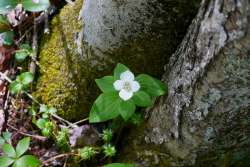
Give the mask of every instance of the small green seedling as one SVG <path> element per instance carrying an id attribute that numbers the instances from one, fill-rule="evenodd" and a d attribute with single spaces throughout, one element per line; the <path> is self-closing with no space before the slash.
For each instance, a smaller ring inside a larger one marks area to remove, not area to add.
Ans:
<path id="1" fill-rule="evenodd" d="M 17 62 L 23 62 L 26 58 L 27 57 L 32 55 L 32 48 L 27 44 L 22 44 L 20 47 L 20 49 L 15 51 L 15 58 Z"/>
<path id="2" fill-rule="evenodd" d="M 23 73 L 19 76 L 17 77 L 15 81 L 11 82 L 10 86 L 9 89 L 10 87 L 10 91 L 12 94 L 16 94 L 19 93 L 24 90 L 29 86 L 29 84 L 33 82 L 34 78 L 33 74 L 30 72 L 25 72 Z"/>
<path id="3" fill-rule="evenodd" d="M 70 148 L 68 141 L 69 141 L 69 130 L 68 128 L 64 128 L 60 130 L 56 136 L 56 142 L 58 146 L 61 150 L 68 151 Z"/>
<path id="4" fill-rule="evenodd" d="M 33 123 L 37 125 L 37 126 L 41 131 L 44 137 L 50 137 L 55 128 L 55 124 L 51 121 L 50 120 L 51 115 L 55 114 L 57 111 L 57 109 L 56 108 L 47 106 L 48 105 L 41 104 L 40 106 L 39 113 L 43 117 L 37 120 L 33 119 Z M 37 114 L 34 108 L 32 112 L 31 110 L 31 114 L 33 114 L 33 116 L 36 116 Z M 65 130 L 64 132 L 66 132 Z"/>
<path id="5" fill-rule="evenodd" d="M 49 116 L 56 113 L 57 111 L 57 109 L 53 107 L 49 107 L 43 104 L 43 105 L 40 106 L 40 111 L 38 112 L 42 113 L 42 117 L 45 119 L 50 117 Z"/>
<path id="6" fill-rule="evenodd" d="M 105 142 L 107 143 L 111 141 L 113 137 L 113 133 L 111 129 L 106 129 L 103 131 L 102 138 L 104 141 Z"/>
<path id="7" fill-rule="evenodd" d="M 78 150 L 79 154 L 81 158 L 81 159 L 85 160 L 89 160 L 97 154 L 99 152 L 95 151 L 95 149 L 93 147 L 87 146 L 83 148 Z"/>
<path id="8" fill-rule="evenodd" d="M 103 148 L 103 152 L 106 157 L 111 157 L 115 156 L 116 152 L 116 151 L 115 147 L 110 144 L 106 144 L 108 145 L 104 145 Z"/>
<path id="9" fill-rule="evenodd" d="M 1 167 L 7 167 L 11 165 L 13 166 L 11 167 L 38 167 L 40 164 L 40 162 L 35 156 L 31 155 L 22 155 L 28 150 L 30 143 L 30 139 L 31 138 L 27 137 L 19 141 L 16 147 L 16 149 L 10 144 L 7 143 L 3 144 L 2 149 L 4 155 L 0 157 L 0 163 Z"/>
<path id="10" fill-rule="evenodd" d="M 55 125 L 50 120 L 41 118 L 42 119 L 38 119 L 35 123 L 37 126 L 42 132 L 42 134 L 46 137 L 50 137 L 52 133 L 55 128 Z"/>

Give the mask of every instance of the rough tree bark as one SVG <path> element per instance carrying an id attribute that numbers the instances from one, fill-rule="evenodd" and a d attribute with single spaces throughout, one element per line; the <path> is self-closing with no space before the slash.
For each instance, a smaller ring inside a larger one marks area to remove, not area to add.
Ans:
<path id="1" fill-rule="evenodd" d="M 249 166 L 250 139 L 250 112 L 250 55 L 250 37 L 249 30 L 250 26 L 249 19 L 249 9 L 250 5 L 248 0 L 203 0 L 198 13 L 189 28 L 189 30 L 176 52 L 172 55 L 170 61 L 166 67 L 163 81 L 169 86 L 169 94 L 165 97 L 160 98 L 156 106 L 147 112 L 147 122 L 142 126 L 131 132 L 126 141 L 122 143 L 125 147 L 121 155 L 124 161 L 133 159 L 139 166 L 196 166 Z"/>

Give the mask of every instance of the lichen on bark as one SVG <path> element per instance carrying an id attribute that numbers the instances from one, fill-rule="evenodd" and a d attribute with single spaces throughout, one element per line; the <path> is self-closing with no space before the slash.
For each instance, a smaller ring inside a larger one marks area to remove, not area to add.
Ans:
<path id="1" fill-rule="evenodd" d="M 197 114 L 200 113 L 198 117 L 186 116 L 194 119 L 188 120 L 189 127 L 197 125 L 200 127 L 207 127 L 205 128 L 194 128 L 193 130 L 201 136 L 203 141 L 210 147 L 207 151 L 203 151 L 197 158 L 197 167 L 201 164 L 210 164 L 210 166 L 244 166 L 249 165 L 250 154 L 250 140 L 249 142 L 250 132 L 249 128 L 250 122 L 250 117 L 249 113 L 250 109 L 250 90 L 249 86 L 250 82 L 250 58 L 249 54 L 250 48 L 250 34 L 249 33 L 242 39 L 230 44 L 224 48 L 218 57 L 217 61 L 210 66 L 207 74 L 204 79 L 207 84 L 199 84 L 196 92 L 194 96 L 194 105 L 189 109 Z M 216 159 L 216 161 L 211 161 L 211 159 Z M 190 115 L 194 115 L 192 112 Z"/>

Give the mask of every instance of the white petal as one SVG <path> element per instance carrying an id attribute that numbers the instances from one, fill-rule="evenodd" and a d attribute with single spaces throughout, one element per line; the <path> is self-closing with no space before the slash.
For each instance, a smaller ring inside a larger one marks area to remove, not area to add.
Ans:
<path id="1" fill-rule="evenodd" d="M 117 89 L 118 91 L 122 89 L 124 84 L 124 81 L 120 80 L 116 80 L 113 84 L 113 85 L 116 91 Z"/>
<path id="2" fill-rule="evenodd" d="M 136 81 L 133 81 L 131 84 L 132 90 L 133 92 L 137 92 L 140 88 L 140 84 Z"/>
<path id="3" fill-rule="evenodd" d="M 121 80 L 132 81 L 134 80 L 134 74 L 130 71 L 126 70 L 128 71 L 126 71 L 122 73 L 121 72 L 120 78 Z"/>
<path id="4" fill-rule="evenodd" d="M 133 96 L 133 92 L 129 92 L 123 89 L 119 92 L 119 96 L 125 101 L 126 101 L 132 97 Z"/>

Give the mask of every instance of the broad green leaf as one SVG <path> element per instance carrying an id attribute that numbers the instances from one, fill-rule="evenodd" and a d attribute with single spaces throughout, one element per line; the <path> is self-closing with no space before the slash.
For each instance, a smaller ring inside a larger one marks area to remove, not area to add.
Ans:
<path id="1" fill-rule="evenodd" d="M 25 10 L 33 12 L 38 12 L 46 10 L 50 5 L 50 4 L 49 0 L 37 0 L 38 2 L 39 3 L 35 3 L 35 0 L 21 0 L 23 6 Z"/>
<path id="2" fill-rule="evenodd" d="M 151 98 L 146 92 L 142 91 L 137 91 L 139 92 L 135 92 L 132 98 L 135 104 L 140 107 L 148 107 L 152 105 L 152 101 Z"/>
<path id="3" fill-rule="evenodd" d="M 100 79 L 97 79 L 95 80 L 98 86 L 101 90 L 101 91 L 105 93 L 110 92 L 114 92 L 115 90 L 113 85 L 114 81 L 115 81 L 113 76 L 106 76 Z"/>
<path id="4" fill-rule="evenodd" d="M 114 78 L 115 80 L 119 80 L 120 78 L 120 74 L 130 69 L 124 65 L 120 63 L 118 63 L 114 70 Z"/>
<path id="5" fill-rule="evenodd" d="M 16 81 L 13 81 L 10 85 L 9 89 L 10 87 L 10 92 L 13 94 L 17 94 L 18 93 L 23 89 L 23 85 L 20 83 Z"/>
<path id="6" fill-rule="evenodd" d="M 14 35 L 13 31 L 9 31 L 1 33 L 1 37 L 3 40 L 3 45 L 12 45 L 14 42 Z"/>
<path id="7" fill-rule="evenodd" d="M 13 163 L 14 161 L 14 160 L 6 156 L 1 156 L 0 159 L 0 166 L 3 167 L 7 167 Z"/>
<path id="8" fill-rule="evenodd" d="M 103 167 L 136 167 L 134 165 L 130 164 L 114 163 L 106 165 Z"/>
<path id="9" fill-rule="evenodd" d="M 12 145 L 8 144 L 4 143 L 6 144 L 3 144 L 2 149 L 5 154 L 9 157 L 15 158 L 16 157 L 16 153 L 15 150 Z"/>
<path id="10" fill-rule="evenodd" d="M 2 15 L 0 15 L 0 33 L 7 31 L 9 31 L 11 28 L 8 21 L 6 17 Z"/>
<path id="11" fill-rule="evenodd" d="M 17 157 L 19 157 L 27 151 L 29 147 L 30 142 L 30 138 L 29 137 L 25 137 L 27 138 L 24 138 L 18 142 L 17 146 L 16 147 L 16 151 Z"/>
<path id="12" fill-rule="evenodd" d="M 28 85 L 29 84 L 33 81 L 34 77 L 32 73 L 30 72 L 25 72 L 23 73 L 19 76 L 19 78 L 20 82 L 24 85 Z"/>
<path id="13" fill-rule="evenodd" d="M 0 0 L 0 14 L 6 14 L 7 13 L 11 10 L 15 8 L 18 3 L 18 0 Z"/>
<path id="14" fill-rule="evenodd" d="M 126 121 L 134 114 L 136 107 L 133 101 L 134 100 L 128 100 L 126 101 L 122 101 L 119 108 L 119 112 L 123 119 Z"/>
<path id="15" fill-rule="evenodd" d="M 105 93 L 107 94 L 102 94 L 97 98 L 92 107 L 90 113 L 89 122 L 92 123 L 102 122 L 115 118 L 119 115 L 119 108 L 121 101 L 121 99 L 119 98 L 117 93 Z"/>
<path id="16" fill-rule="evenodd" d="M 13 167 L 38 167 L 40 165 L 40 161 L 34 156 L 30 155 L 25 155 L 23 156 L 16 161 L 15 162 L 13 165 Z"/>
<path id="17" fill-rule="evenodd" d="M 140 83 L 141 87 L 142 91 L 143 90 L 150 95 L 154 97 L 164 95 L 166 93 L 167 89 L 166 85 L 160 81 L 146 74 L 140 74 L 140 75 L 136 77 L 136 80 Z"/>
<path id="18" fill-rule="evenodd" d="M 45 126 L 47 122 L 45 119 L 38 119 L 36 123 L 36 125 L 37 125 L 39 129 L 41 129 L 45 128 Z"/>
<path id="19" fill-rule="evenodd" d="M 28 52 L 25 50 L 20 50 L 16 51 L 15 55 L 15 59 L 19 62 L 21 62 L 25 60 L 28 55 Z"/>

